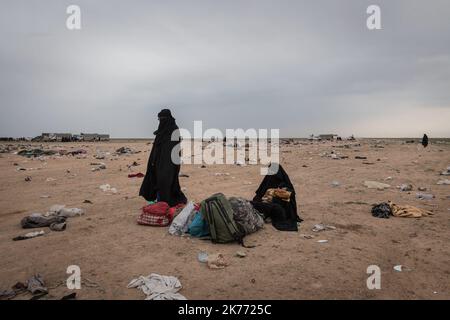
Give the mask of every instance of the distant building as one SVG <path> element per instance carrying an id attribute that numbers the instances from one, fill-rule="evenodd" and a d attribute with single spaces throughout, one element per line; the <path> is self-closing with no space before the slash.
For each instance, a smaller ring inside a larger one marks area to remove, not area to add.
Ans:
<path id="1" fill-rule="evenodd" d="M 102 141 L 109 141 L 110 139 L 110 135 L 108 134 L 99 134 L 98 137 L 99 135 L 99 140 Z"/>
<path id="2" fill-rule="evenodd" d="M 55 133 L 56 141 L 63 142 L 68 142 L 72 140 L 72 134 L 70 133 Z"/>
<path id="3" fill-rule="evenodd" d="M 338 135 L 334 134 L 320 134 L 319 137 L 321 140 L 332 140 L 336 139 Z"/>
<path id="4" fill-rule="evenodd" d="M 86 141 L 96 141 L 98 137 L 98 134 L 85 133 L 81 133 L 81 140 Z"/>
<path id="5" fill-rule="evenodd" d="M 81 140 L 86 141 L 108 141 L 110 138 L 109 134 L 105 134 L 89 133 L 81 133 Z"/>
<path id="6" fill-rule="evenodd" d="M 40 137 L 35 137 L 37 138 L 35 139 L 38 140 L 38 138 L 40 138 L 40 140 L 45 141 L 50 141 L 51 139 L 52 134 L 50 133 L 42 133 Z"/>
<path id="7" fill-rule="evenodd" d="M 53 141 L 63 142 L 76 141 L 109 141 L 110 139 L 109 134 L 86 133 L 76 134 L 72 135 L 71 133 L 42 133 L 41 136 L 35 137 L 33 141 L 42 141 L 46 142 Z"/>
<path id="8" fill-rule="evenodd" d="M 41 136 L 41 140 L 44 141 L 57 141 L 61 142 L 70 141 L 72 140 L 72 134 L 70 133 L 42 133 Z"/>

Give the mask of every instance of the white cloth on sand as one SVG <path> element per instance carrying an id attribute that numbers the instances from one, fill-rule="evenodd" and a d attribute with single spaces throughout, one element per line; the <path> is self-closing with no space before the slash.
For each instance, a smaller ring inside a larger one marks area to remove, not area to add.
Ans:
<path id="1" fill-rule="evenodd" d="M 147 296 L 145 300 L 188 300 L 183 296 L 177 292 L 182 288 L 180 281 L 176 277 L 170 276 L 164 276 L 157 274 L 153 273 L 146 277 L 141 275 L 139 278 L 134 279 L 128 284 L 127 288 L 137 288 L 143 291 Z"/>
<path id="2" fill-rule="evenodd" d="M 189 216 L 194 209 L 194 204 L 191 200 L 183 209 L 174 219 L 172 223 L 169 228 L 168 232 L 173 235 L 177 235 L 180 236 L 187 232 L 188 226 L 188 220 Z"/>

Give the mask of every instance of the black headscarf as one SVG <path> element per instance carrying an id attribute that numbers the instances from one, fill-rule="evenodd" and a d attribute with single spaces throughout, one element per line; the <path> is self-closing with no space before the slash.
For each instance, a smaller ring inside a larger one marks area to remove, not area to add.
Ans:
<path id="1" fill-rule="evenodd" d="M 159 123 L 158 129 L 154 132 L 155 138 L 148 162 L 146 175 L 141 186 L 139 195 L 144 197 L 147 201 L 154 201 L 159 195 L 159 200 L 166 202 L 171 206 L 181 203 L 186 203 L 187 199 L 181 190 L 178 177 L 180 169 L 179 158 L 177 159 L 178 163 L 172 162 L 172 150 L 180 143 L 179 139 L 176 141 L 172 141 L 172 135 L 178 128 L 174 119 L 169 109 L 164 109 L 158 113 Z"/>
<path id="2" fill-rule="evenodd" d="M 253 206 L 259 211 L 263 213 L 266 217 L 270 217 L 275 228 L 284 231 L 298 231 L 297 222 L 303 221 L 297 214 L 296 194 L 295 189 L 289 177 L 281 165 L 275 165 L 271 164 L 269 167 L 269 171 L 273 171 L 271 175 L 266 175 L 257 190 L 252 202 Z M 289 202 L 278 199 L 274 197 L 271 203 L 263 203 L 262 198 L 265 194 L 267 190 L 273 188 L 285 188 L 292 193 Z M 277 171 L 273 172 L 277 167 L 279 167 Z"/>
<path id="3" fill-rule="evenodd" d="M 158 114 L 159 124 L 158 128 L 155 132 L 154 130 L 155 139 L 155 143 L 160 143 L 163 138 L 164 137 L 169 134 L 171 134 L 174 130 L 178 128 L 172 115 L 169 109 L 162 109 Z"/>

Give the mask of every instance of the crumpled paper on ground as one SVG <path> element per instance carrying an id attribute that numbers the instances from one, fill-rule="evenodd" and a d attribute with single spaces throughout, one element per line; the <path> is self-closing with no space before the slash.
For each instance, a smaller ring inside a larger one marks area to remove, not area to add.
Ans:
<path id="1" fill-rule="evenodd" d="M 207 262 L 208 267 L 211 269 L 222 269 L 228 266 L 228 264 L 222 254 L 218 253 L 219 254 L 212 254 L 208 255 Z"/>

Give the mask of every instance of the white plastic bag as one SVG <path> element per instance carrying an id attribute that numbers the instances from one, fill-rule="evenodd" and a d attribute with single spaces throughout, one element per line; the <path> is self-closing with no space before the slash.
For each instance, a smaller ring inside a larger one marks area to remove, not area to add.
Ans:
<path id="1" fill-rule="evenodd" d="M 169 233 L 173 235 L 177 235 L 180 236 L 185 232 L 184 230 L 187 223 L 190 214 L 194 208 L 194 204 L 191 200 L 173 220 L 172 223 L 169 228 Z"/>

